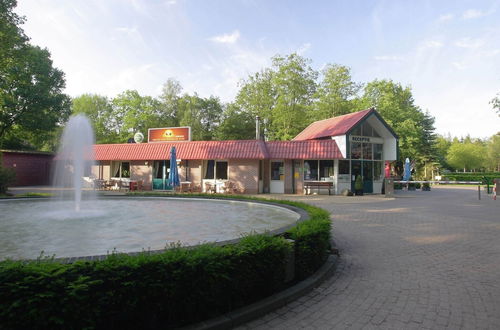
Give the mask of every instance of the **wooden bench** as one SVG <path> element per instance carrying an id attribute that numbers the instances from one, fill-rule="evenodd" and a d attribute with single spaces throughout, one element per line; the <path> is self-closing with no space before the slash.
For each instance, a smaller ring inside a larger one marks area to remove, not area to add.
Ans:
<path id="1" fill-rule="evenodd" d="M 305 183 L 304 181 L 304 186 L 305 194 L 307 195 L 309 190 L 313 191 L 312 190 L 312 188 L 317 188 L 317 193 L 319 194 L 320 189 L 324 188 L 329 190 L 328 191 L 329 195 L 331 195 L 331 190 L 333 187 L 333 182 L 329 181 L 306 181 Z"/>

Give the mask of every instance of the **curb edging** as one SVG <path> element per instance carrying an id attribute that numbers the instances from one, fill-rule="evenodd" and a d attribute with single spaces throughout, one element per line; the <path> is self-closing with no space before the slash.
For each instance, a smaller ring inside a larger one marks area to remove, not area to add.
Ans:
<path id="1" fill-rule="evenodd" d="M 277 293 L 271 296 L 218 317 L 197 323 L 193 325 L 182 327 L 183 330 L 218 330 L 231 329 L 239 325 L 257 318 L 275 310 L 297 299 L 321 284 L 335 269 L 339 258 L 337 255 L 330 255 L 322 266 L 313 275 L 291 287 Z"/>

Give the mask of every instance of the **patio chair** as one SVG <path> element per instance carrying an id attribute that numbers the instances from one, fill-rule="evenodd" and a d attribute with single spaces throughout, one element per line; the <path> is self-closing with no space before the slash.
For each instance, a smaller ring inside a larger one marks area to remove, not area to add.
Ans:
<path id="1" fill-rule="evenodd" d="M 214 184 L 212 184 L 208 182 L 206 182 L 205 185 L 205 192 L 208 193 L 216 193 L 216 185 Z"/>

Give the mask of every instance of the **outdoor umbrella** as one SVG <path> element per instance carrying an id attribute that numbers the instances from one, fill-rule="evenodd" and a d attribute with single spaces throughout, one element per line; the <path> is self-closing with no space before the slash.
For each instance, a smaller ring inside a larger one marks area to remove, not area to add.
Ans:
<path id="1" fill-rule="evenodd" d="M 174 188 L 180 186 L 180 182 L 179 177 L 177 164 L 176 157 L 176 148 L 172 146 L 170 154 L 170 170 L 168 179 L 169 185 L 173 187 Z"/>
<path id="2" fill-rule="evenodd" d="M 404 167 L 403 181 L 409 181 L 411 176 L 411 173 L 410 162 L 409 158 L 406 158 L 405 162 Z"/>

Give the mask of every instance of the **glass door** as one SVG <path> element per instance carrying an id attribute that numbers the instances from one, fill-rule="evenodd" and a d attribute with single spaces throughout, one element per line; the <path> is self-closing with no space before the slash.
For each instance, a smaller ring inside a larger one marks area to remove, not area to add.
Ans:
<path id="1" fill-rule="evenodd" d="M 359 160 L 352 160 L 351 163 L 351 191 L 355 192 L 355 181 L 357 176 L 362 176 L 362 162 Z"/>
<path id="2" fill-rule="evenodd" d="M 270 179 L 271 177 L 270 186 L 270 193 L 284 193 L 284 184 L 285 180 L 284 173 L 284 162 L 282 161 L 271 161 L 271 166 L 270 168 L 271 172 Z"/>
<path id="3" fill-rule="evenodd" d="M 363 187 L 364 193 L 372 193 L 373 191 L 373 161 L 363 161 Z"/>
<path id="4" fill-rule="evenodd" d="M 167 181 L 168 179 L 168 175 L 170 168 L 170 160 L 163 160 L 161 161 L 154 161 L 153 168 L 153 190 L 166 190 L 170 188 Z"/>

